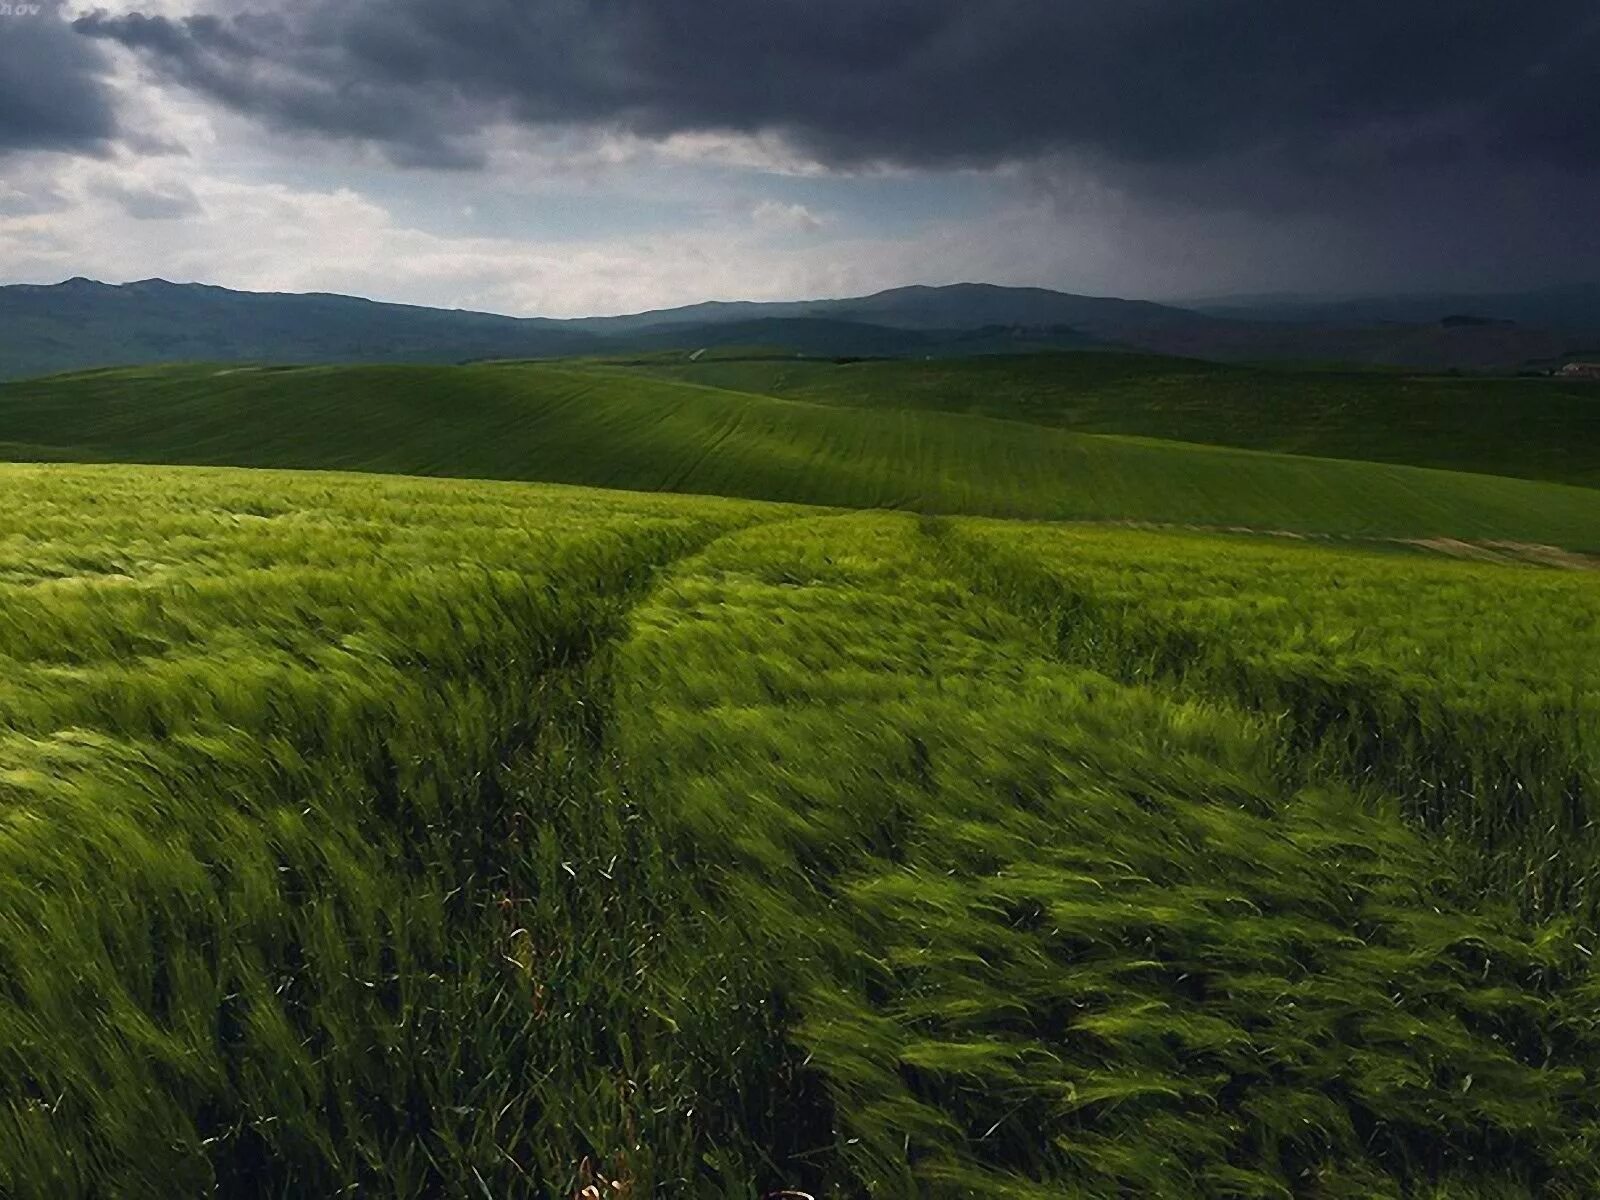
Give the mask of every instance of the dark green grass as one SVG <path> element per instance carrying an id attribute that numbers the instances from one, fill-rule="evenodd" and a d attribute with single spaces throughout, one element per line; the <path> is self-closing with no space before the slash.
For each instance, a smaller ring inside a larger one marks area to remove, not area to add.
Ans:
<path id="1" fill-rule="evenodd" d="M 874 408 L 911 408 L 1015 419 L 1079 432 L 1128 434 L 1307 455 L 1398 463 L 1594 486 L 1600 485 L 1600 388 L 1544 379 L 1465 378 L 1351 370 L 1234 366 L 1171 358 L 1103 353 L 1078 353 L 927 362 L 902 360 L 874 362 L 717 361 L 652 365 L 645 369 L 657 376 L 821 403 Z"/>
<path id="2" fill-rule="evenodd" d="M 29 457 L 336 469 L 539 480 L 843 506 L 1018 517 L 1142 520 L 1283 529 L 1352 536 L 1506 539 L 1600 550 L 1600 507 L 1589 490 L 1485 476 L 1074 433 L 1006 420 L 899 408 L 848 408 L 780 400 L 593 369 L 518 366 L 457 368 L 153 369 L 92 373 L 0 387 L 0 443 L 20 444 Z"/>

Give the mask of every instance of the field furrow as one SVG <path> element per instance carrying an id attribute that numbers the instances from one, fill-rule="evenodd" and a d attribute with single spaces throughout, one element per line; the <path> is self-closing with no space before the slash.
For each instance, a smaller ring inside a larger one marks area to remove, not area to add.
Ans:
<path id="1" fill-rule="evenodd" d="M 355 1187 L 399 1195 L 430 1194 L 479 1168 L 504 1173 L 511 1115 L 529 1116 L 542 1063 L 513 1054 L 529 997 L 508 1009 L 505 920 L 530 876 L 519 847 L 548 833 L 542 815 L 575 785 L 567 774 L 528 765 L 579 758 L 587 683 L 640 590 L 661 566 L 735 527 L 782 511 L 546 489 L 230 472 L 15 467 L 4 472 L 11 532 L 0 548 L 0 714 L 0 1192 L 13 1197 L 203 1194 L 216 1189 L 329 1194 Z"/>
<path id="2" fill-rule="evenodd" d="M 910 1195 L 1402 1195 L 1429 1178 L 1449 1190 L 1461 1163 L 1506 1195 L 1579 1194 L 1593 1186 L 1586 1035 L 1567 1021 L 1585 1005 L 1585 960 L 1571 939 L 1457 883 L 1449 850 L 1330 784 L 1284 788 L 1272 722 L 1217 699 L 1181 698 L 1154 680 L 1133 686 L 1055 659 L 1052 631 L 998 606 L 946 571 L 911 517 L 829 518 L 740 532 L 679 565 L 638 611 L 616 667 L 617 759 L 625 793 L 657 822 L 677 880 L 701 890 L 687 929 L 673 1023 L 698 1045 L 710 1022 L 788 1088 L 757 1095 L 816 1140 L 769 1181 L 818 1193 Z"/>

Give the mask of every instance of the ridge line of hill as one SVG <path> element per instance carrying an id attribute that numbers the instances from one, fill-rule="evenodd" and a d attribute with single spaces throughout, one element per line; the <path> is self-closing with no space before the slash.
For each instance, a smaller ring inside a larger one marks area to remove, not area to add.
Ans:
<path id="1" fill-rule="evenodd" d="M 1425 467 L 1366 462 L 1040 427 L 973 413 L 822 405 L 567 368 L 413 368 L 388 366 L 215 376 L 193 371 L 147 371 L 0 387 L 0 430 L 15 447 L 52 447 L 49 457 L 171 464 L 353 469 L 367 472 L 533 480 L 649 491 L 668 490 L 829 506 L 1048 519 L 1146 519 L 1397 538 L 1444 538 L 1548 544 L 1586 553 L 1600 548 L 1600 509 L 1588 488 Z"/>
<path id="2" fill-rule="evenodd" d="M 1119 347 L 1229 361 L 1260 359 L 1320 360 L 1497 370 L 1555 362 L 1600 345 L 1600 331 L 1447 319 L 1405 323 L 1310 323 L 1218 315 L 1150 301 L 981 284 L 900 287 L 860 297 L 774 302 L 720 302 L 618 316 L 575 318 L 522 317 L 394 303 L 328 293 L 258 293 L 154 279 L 116 285 L 78 278 L 54 285 L 0 285 L 0 379 L 37 376 L 81 367 L 207 359 L 275 362 L 445 362 L 760 345 L 825 356 L 941 357 L 1046 348 Z"/>

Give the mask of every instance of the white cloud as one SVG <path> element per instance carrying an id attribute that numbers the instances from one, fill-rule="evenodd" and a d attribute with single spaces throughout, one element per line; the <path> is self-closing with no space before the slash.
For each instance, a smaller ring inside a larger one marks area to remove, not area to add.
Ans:
<path id="1" fill-rule="evenodd" d="M 1003 173 L 993 178 L 995 209 L 979 219 L 911 222 L 889 209 L 844 221 L 816 206 L 773 195 L 775 180 L 807 180 L 808 189 L 855 186 L 775 135 L 685 133 L 654 141 L 616 130 L 493 128 L 484 133 L 485 172 L 406 172 L 391 167 L 375 151 L 275 134 L 171 85 L 156 84 L 136 57 L 112 47 L 125 141 L 118 153 L 99 159 L 36 154 L 9 159 L 0 192 L 0 280 L 53 281 L 79 274 L 117 281 L 157 276 L 257 290 L 346 292 L 408 302 L 559 316 L 623 312 L 717 298 L 777 299 L 856 294 L 902 283 L 962 280 L 1103 286 L 1116 270 L 1113 240 L 1079 230 Z M 939 177 L 869 169 L 854 176 L 895 177 L 895 186 L 940 188 Z M 140 0 L 143 11 L 181 11 L 182 0 Z M 505 219 L 497 233 L 483 232 L 487 214 Z M 549 224 L 539 216 L 544 211 L 578 213 Z"/>
<path id="2" fill-rule="evenodd" d="M 843 193 L 864 181 L 837 178 L 776 137 L 686 133 L 655 142 L 619 132 L 492 130 L 484 136 L 490 166 L 483 172 L 404 172 L 346 146 L 298 140 L 262 130 L 178 89 L 154 85 L 131 57 L 120 55 L 116 81 L 130 142 L 103 159 L 41 154 L 10 157 L 0 187 L 0 281 L 49 282 L 80 274 L 116 281 L 156 276 L 261 290 L 346 292 L 408 302 L 558 316 L 634 311 L 708 299 L 781 299 L 858 294 L 904 283 L 978 280 L 1125 295 L 1165 295 L 1276 286 L 1327 257 L 1328 235 L 1287 221 L 1276 229 L 1223 212 L 1202 218 L 1135 202 L 1079 164 L 958 175 L 986 201 L 962 218 L 911 220 L 887 196 L 935 197 L 950 180 L 936 174 L 877 172 L 860 204 Z M 782 194 L 804 178 L 808 205 Z M 541 208 L 570 214 L 560 222 L 540 224 Z M 482 232 L 490 214 L 505 221 L 496 233 Z"/>
<path id="3" fill-rule="evenodd" d="M 173 158 L 94 160 L 39 156 L 19 162 L 0 201 L 0 262 L 10 279 L 48 282 L 79 274 L 116 281 L 156 276 L 267 291 L 339 291 L 401 301 L 534 315 L 568 316 L 633 311 L 715 298 L 777 299 L 856 294 L 903 283 L 972 280 L 1108 289 L 1119 268 L 1121 241 L 1092 226 L 1074 229 L 1046 204 L 1013 204 L 977 219 L 927 224 L 898 237 L 843 234 L 801 204 L 756 201 L 742 221 L 712 220 L 668 232 L 555 240 L 433 230 L 399 219 L 377 200 L 347 187 L 307 188 L 194 173 L 195 160 Z M 180 198 L 186 211 L 158 220 L 141 220 L 129 196 Z M 53 202 L 11 206 L 2 201 L 11 195 L 53 198 Z"/>
<path id="4" fill-rule="evenodd" d="M 758 202 L 751 211 L 751 220 L 757 228 L 789 233 L 816 233 L 824 227 L 825 221 L 803 204 L 789 203 L 769 199 Z"/>
<path id="5" fill-rule="evenodd" d="M 175 220 L 191 218 L 201 215 L 201 207 L 194 193 L 183 180 L 172 180 L 153 185 L 131 184 L 112 178 L 96 180 L 93 186 L 96 194 L 117 204 L 126 215 L 136 220 Z"/>
<path id="6" fill-rule="evenodd" d="M 775 133 L 747 134 L 705 132 L 686 132 L 674 134 L 657 143 L 642 142 L 638 137 L 630 139 L 648 148 L 648 152 L 670 161 L 736 168 L 769 174 L 802 177 L 815 177 L 838 174 L 792 146 Z"/>

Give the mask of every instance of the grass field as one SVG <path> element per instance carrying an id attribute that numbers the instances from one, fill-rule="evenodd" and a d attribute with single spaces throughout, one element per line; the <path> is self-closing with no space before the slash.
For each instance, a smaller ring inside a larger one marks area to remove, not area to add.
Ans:
<path id="1" fill-rule="evenodd" d="M 1443 557 L 1391 539 L 1503 539 L 1600 550 L 1593 490 L 1538 481 L 1075 432 L 1059 414 L 972 415 L 945 403 L 805 402 L 579 366 L 105 371 L 0 387 L 0 444 L 0 470 L 0 1197 L 334 1196 L 455 1197 L 1255 1197 L 1575 1200 L 1600 1193 L 1600 987 L 1593 963 L 1600 903 L 1600 574 Z M 1250 526 L 1257 534 L 1131 526 Z"/>
<path id="2" fill-rule="evenodd" d="M 547 481 L 842 506 L 1053 519 L 1133 520 L 1276 529 L 1346 536 L 1510 540 L 1600 551 L 1600 509 L 1588 489 L 1477 475 L 1074 433 L 970 415 L 890 407 L 842 408 L 639 378 L 599 368 L 518 365 L 462 368 L 151 369 L 99 372 L 0 387 L 0 451 L 16 459 L 303 467 Z"/>
<path id="3" fill-rule="evenodd" d="M 1600 593 L 1591 576 L 1251 539 L 864 513 L 491 482 L 121 466 L 8 466 L 0 474 L 10 522 L 0 550 L 3 758 L 0 768 L 0 1194 L 19 1197 L 172 1194 L 619 1195 L 1251 1196 L 1586 1196 L 1600 1186 L 1588 814 Z M 1374 757 L 1368 723 L 1392 716 L 1401 744 Z M 1567 859 L 1545 856 L 1552 820 Z"/>
<path id="4" fill-rule="evenodd" d="M 1421 376 L 1334 368 L 1250 367 L 1162 357 L 1104 353 L 1075 353 L 925 362 L 904 360 L 846 363 L 782 360 L 662 362 L 637 369 L 656 377 L 835 405 L 922 409 L 1012 419 L 1080 432 L 1138 435 L 1288 453 L 1407 464 L 1593 486 L 1600 485 L 1600 388 L 1556 380 Z"/>
<path id="5" fill-rule="evenodd" d="M 1539 911 L 1596 911 L 1600 880 L 1587 803 L 1600 770 L 1594 733 L 1600 726 L 1600 588 L 1592 574 L 1487 571 L 1472 563 L 1384 557 L 1333 547 L 1308 548 L 1256 539 L 965 521 L 948 527 L 951 562 L 1051 632 L 1059 654 L 1129 682 L 1157 682 L 1275 716 L 1288 778 L 1336 777 L 1398 804 L 1408 820 L 1445 835 L 1477 859 L 1476 882 Z"/>
<path id="6" fill-rule="evenodd" d="M 1532 924 L 1469 879 L 1450 840 L 1411 832 L 1396 813 L 1317 771 L 1286 777 L 1274 716 L 1149 682 L 1124 685 L 1069 660 L 1029 607 L 998 603 L 948 567 L 947 533 L 874 516 L 761 527 L 721 540 L 674 572 L 638 614 L 621 662 L 619 717 L 632 794 L 665 799 L 685 857 L 711 878 L 704 937 L 715 943 L 730 923 L 750 945 L 740 989 L 778 994 L 827 1104 L 842 1186 L 888 1195 L 1577 1195 L 1591 1186 L 1586 936 L 1564 919 Z M 1401 568 L 1387 578 L 1396 589 L 1421 582 Z"/>
<path id="7" fill-rule="evenodd" d="M 588 1066 L 545 1089 L 520 1063 L 542 1054 L 536 1030 L 516 1033 L 528 1009 L 506 991 L 507 914 L 543 864 L 510 848 L 550 835 L 542 815 L 562 801 L 562 780 L 530 767 L 554 723 L 574 737 L 589 663 L 616 635 L 630 602 L 660 565 L 757 515 L 748 505 L 436 482 L 213 472 L 8 468 L 0 472 L 9 522 L 0 555 L 0 651 L 8 668 L 0 701 L 0 1064 L 0 1193 L 9 1196 L 267 1194 L 329 1195 L 353 1184 L 380 1194 L 426 1195 L 515 1148 L 529 1165 L 570 1172 L 576 1160 L 558 1127 L 582 1128 Z"/>

